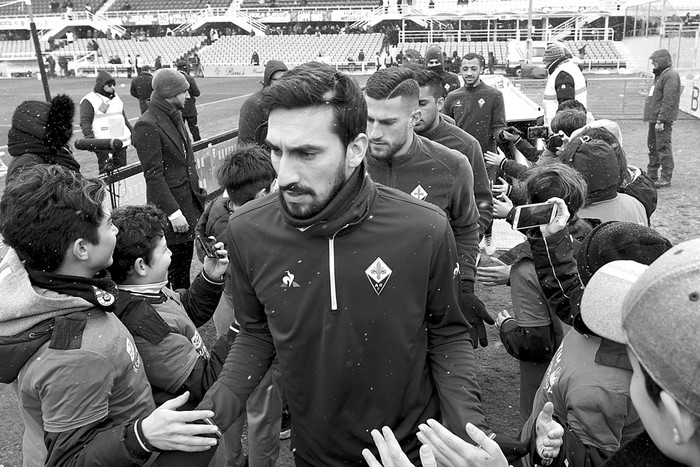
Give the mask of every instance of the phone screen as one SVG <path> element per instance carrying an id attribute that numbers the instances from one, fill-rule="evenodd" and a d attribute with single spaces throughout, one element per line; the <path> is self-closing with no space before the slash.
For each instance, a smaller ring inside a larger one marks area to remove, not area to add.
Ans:
<path id="1" fill-rule="evenodd" d="M 519 215 L 517 219 L 517 225 L 514 225 L 514 229 L 521 229 L 550 224 L 552 217 L 553 211 L 557 205 L 546 203 L 544 204 L 525 205 L 517 208 L 519 211 Z"/>

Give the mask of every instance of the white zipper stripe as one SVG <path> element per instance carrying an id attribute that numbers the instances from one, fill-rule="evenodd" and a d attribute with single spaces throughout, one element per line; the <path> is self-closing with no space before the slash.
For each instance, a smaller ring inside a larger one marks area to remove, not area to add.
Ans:
<path id="1" fill-rule="evenodd" d="M 334 236 L 329 239 L 329 268 L 330 286 L 331 306 L 331 310 L 334 311 L 338 310 L 336 289 L 335 270 L 334 245 Z"/>

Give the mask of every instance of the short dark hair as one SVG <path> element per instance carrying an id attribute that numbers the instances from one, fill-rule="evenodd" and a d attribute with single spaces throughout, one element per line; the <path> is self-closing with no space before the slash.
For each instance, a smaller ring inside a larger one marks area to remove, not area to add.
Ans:
<path id="1" fill-rule="evenodd" d="M 602 140 L 612 147 L 615 153 L 619 167 L 620 177 L 620 186 L 624 186 L 628 183 L 630 178 L 627 165 L 626 155 L 617 138 L 612 132 L 603 127 L 587 127 L 579 134 L 582 136 L 589 136 L 591 140 Z"/>
<path id="2" fill-rule="evenodd" d="M 587 117 L 586 113 L 579 110 L 571 109 L 568 109 L 557 112 L 554 116 L 551 122 L 551 130 L 556 133 L 561 131 L 569 137 L 575 131 L 585 126 L 587 122 Z"/>
<path id="3" fill-rule="evenodd" d="M 420 69 L 412 70 L 416 81 L 419 87 L 429 87 L 432 96 L 436 99 L 442 97 L 443 88 L 442 85 L 442 81 L 439 75 L 435 72 L 426 68 L 422 68 Z"/>
<path id="4" fill-rule="evenodd" d="M 564 200 L 572 218 L 584 204 L 586 199 L 587 189 L 586 181 L 578 171 L 560 162 L 552 162 L 544 165 L 536 165 L 528 169 L 525 173 L 525 183 L 528 199 L 533 203 L 545 202 L 552 197 L 557 197 Z"/>
<path id="5" fill-rule="evenodd" d="M 390 99 L 398 97 L 407 97 L 418 101 L 420 92 L 418 84 L 414 78 L 414 73 L 410 69 L 402 67 L 391 67 L 376 71 L 368 80 L 365 87 L 365 95 L 373 99 L 381 100 Z"/>
<path id="6" fill-rule="evenodd" d="M 467 53 L 462 59 L 462 62 L 477 59 L 479 62 L 481 68 L 485 68 L 485 60 L 483 56 L 483 55 L 477 53 L 469 52 L 471 53 Z"/>
<path id="7" fill-rule="evenodd" d="M 240 206 L 253 199 L 261 189 L 270 187 L 276 176 L 275 170 L 267 153 L 259 147 L 254 145 L 242 145 L 226 157 L 217 171 L 217 178 L 220 185 L 227 190 L 229 197 L 235 204 Z"/>
<path id="8" fill-rule="evenodd" d="M 80 238 L 92 244 L 99 244 L 99 228 L 106 214 L 103 209 L 106 187 L 99 179 L 85 177 L 78 173 L 58 165 L 39 165 L 28 166 L 16 174 L 6 187 L 0 203 L 0 231 L 6 244 L 13 248 L 30 269 L 52 272 L 59 267 L 72 243 Z"/>
<path id="9" fill-rule="evenodd" d="M 568 109 L 579 110 L 587 114 L 587 109 L 584 104 L 579 101 L 575 99 L 568 99 L 563 101 L 558 105 L 557 112 Z"/>
<path id="10" fill-rule="evenodd" d="M 153 205 L 122 206 L 112 212 L 112 221 L 119 230 L 113 256 L 113 263 L 108 269 L 114 281 L 119 284 L 125 282 L 136 261 L 140 257 L 149 266 L 153 250 L 164 235 L 168 224 L 168 220 L 165 214 Z"/>
<path id="11" fill-rule="evenodd" d="M 334 133 L 338 135 L 346 148 L 357 136 L 366 130 L 367 120 L 367 107 L 358 83 L 351 77 L 327 65 L 316 62 L 308 62 L 286 72 L 282 78 L 276 81 L 274 86 L 264 87 L 262 101 L 263 105 L 269 112 L 279 108 L 286 109 L 296 109 L 312 107 L 332 106 L 335 121 L 332 126 Z"/>
<path id="12" fill-rule="evenodd" d="M 651 376 L 641 363 L 642 362 L 638 362 L 645 380 L 645 387 L 648 395 L 657 407 L 661 399 L 660 395 L 663 389 L 661 387 Z"/>

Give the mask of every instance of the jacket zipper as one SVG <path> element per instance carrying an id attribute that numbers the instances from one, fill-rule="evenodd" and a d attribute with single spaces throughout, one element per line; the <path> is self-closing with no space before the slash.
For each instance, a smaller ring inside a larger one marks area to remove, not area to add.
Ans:
<path id="1" fill-rule="evenodd" d="M 329 238 L 329 267 L 330 289 L 331 311 L 337 311 L 338 307 L 337 302 L 336 283 L 335 276 L 335 267 L 334 244 L 334 240 L 335 234 Z"/>

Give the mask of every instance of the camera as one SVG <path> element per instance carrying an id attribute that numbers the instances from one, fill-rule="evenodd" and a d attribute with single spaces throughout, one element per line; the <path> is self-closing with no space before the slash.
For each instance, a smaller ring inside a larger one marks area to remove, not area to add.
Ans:
<path id="1" fill-rule="evenodd" d="M 527 132 L 527 138 L 531 140 L 536 139 L 546 139 L 549 137 L 550 133 L 549 127 L 545 125 L 535 126 L 528 127 Z"/>

